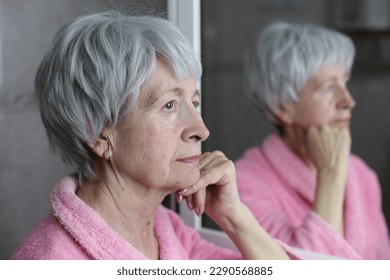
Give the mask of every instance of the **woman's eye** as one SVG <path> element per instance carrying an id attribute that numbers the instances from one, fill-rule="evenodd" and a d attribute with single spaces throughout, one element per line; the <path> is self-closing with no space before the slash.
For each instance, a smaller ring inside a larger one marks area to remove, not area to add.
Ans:
<path id="1" fill-rule="evenodd" d="M 170 101 L 164 105 L 165 109 L 171 110 L 174 106 L 174 102 L 172 101 Z"/>
<path id="2" fill-rule="evenodd" d="M 325 86 L 325 90 L 330 91 L 334 91 L 335 90 L 335 86 L 332 84 L 327 85 Z"/>

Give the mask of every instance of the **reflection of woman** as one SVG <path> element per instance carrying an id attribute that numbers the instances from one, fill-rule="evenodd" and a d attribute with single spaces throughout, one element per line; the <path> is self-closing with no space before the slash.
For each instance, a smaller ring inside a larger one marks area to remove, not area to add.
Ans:
<path id="1" fill-rule="evenodd" d="M 50 142 L 60 153 L 63 159 L 77 168 L 79 173 L 61 179 L 55 186 L 50 198 L 51 212 L 19 247 L 12 258 L 19 259 L 177 259 L 288 258 L 285 252 L 260 226 L 248 208 L 241 203 L 237 191 L 234 165 L 220 152 L 201 154 L 200 143 L 210 135 L 197 109 L 200 102 L 200 96 L 195 83 L 200 78 L 201 66 L 193 51 L 172 24 L 162 19 L 138 16 L 124 16 L 114 11 L 77 18 L 59 31 L 50 50 L 41 63 L 36 78 L 36 91 L 38 95 L 41 114 Z M 234 241 L 241 254 L 218 247 L 202 239 L 192 228 L 186 227 L 175 213 L 159 205 L 164 197 L 175 191 L 179 201 L 185 199 L 189 207 L 199 215 L 205 210 Z"/>
<path id="2" fill-rule="evenodd" d="M 355 51 L 352 41 L 348 37 L 332 30 L 305 24 L 274 23 L 267 27 L 258 38 L 255 49 L 247 60 L 246 79 L 247 91 L 252 102 L 263 110 L 278 130 L 279 134 L 272 134 L 267 137 L 261 146 L 249 149 L 236 164 L 239 189 L 241 198 L 250 208 L 264 228 L 273 236 L 291 245 L 314 251 L 350 258 L 379 259 L 390 258 L 390 250 L 388 233 L 381 209 L 381 194 L 376 175 L 360 158 L 350 154 L 351 143 L 349 130 L 351 115 L 355 102 L 348 91 L 347 86 Z"/>

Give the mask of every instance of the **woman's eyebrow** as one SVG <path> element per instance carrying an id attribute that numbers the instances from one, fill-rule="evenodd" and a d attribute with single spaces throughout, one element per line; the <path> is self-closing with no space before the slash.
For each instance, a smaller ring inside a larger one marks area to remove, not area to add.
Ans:
<path id="1" fill-rule="evenodd" d="M 161 97 L 166 94 L 171 93 L 171 92 L 178 96 L 180 96 L 184 95 L 185 91 L 183 88 L 176 87 L 174 88 L 169 89 L 163 93 L 160 97 Z M 193 94 L 193 97 L 198 96 L 200 96 L 200 93 L 198 89 L 196 89 Z"/>
<path id="2" fill-rule="evenodd" d="M 179 87 L 173 87 L 175 88 L 171 88 L 164 91 L 160 94 L 151 94 L 147 97 L 145 98 L 148 106 L 152 106 L 155 103 L 160 99 L 166 95 L 169 94 L 173 93 L 175 96 L 179 97 L 183 96 L 185 92 L 184 89 L 183 89 Z M 194 92 L 192 97 L 200 97 L 200 93 L 198 89 L 197 88 Z"/>

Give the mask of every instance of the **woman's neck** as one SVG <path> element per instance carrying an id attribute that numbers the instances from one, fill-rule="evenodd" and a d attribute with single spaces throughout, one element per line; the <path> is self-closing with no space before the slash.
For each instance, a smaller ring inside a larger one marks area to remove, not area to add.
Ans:
<path id="1" fill-rule="evenodd" d="M 78 189 L 77 194 L 81 199 L 98 213 L 105 221 L 110 226 L 132 245 L 142 252 L 150 259 L 159 259 L 159 249 L 158 242 L 154 233 L 154 227 L 155 211 L 165 196 L 156 191 L 148 191 L 146 187 L 138 186 L 133 182 L 126 182 L 123 180 L 118 180 L 110 177 L 94 181 L 87 181 Z"/>
<path id="2" fill-rule="evenodd" d="M 282 138 L 285 143 L 293 153 L 299 157 L 305 164 L 305 165 L 313 171 L 316 172 L 316 169 L 309 156 L 307 153 L 307 150 L 305 146 L 304 141 L 305 133 L 302 131 L 298 131 L 291 126 L 287 126 L 284 128 L 284 132 Z"/>

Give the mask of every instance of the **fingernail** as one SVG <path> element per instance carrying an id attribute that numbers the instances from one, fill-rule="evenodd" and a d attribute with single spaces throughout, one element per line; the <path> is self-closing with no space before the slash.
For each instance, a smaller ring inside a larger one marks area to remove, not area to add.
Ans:
<path id="1" fill-rule="evenodd" d="M 200 210 L 197 206 L 197 208 L 195 208 L 195 212 L 198 217 L 202 216 L 201 215 Z"/>
<path id="2" fill-rule="evenodd" d="M 184 189 L 183 189 L 178 192 L 181 196 L 182 195 L 188 191 L 188 188 Z"/>
<path id="3" fill-rule="evenodd" d="M 189 210 L 193 210 L 193 206 L 191 202 L 187 202 L 187 206 Z"/>
<path id="4" fill-rule="evenodd" d="M 180 204 L 182 202 L 183 198 L 183 196 L 179 193 L 176 198 L 178 204 L 179 203 Z"/>

